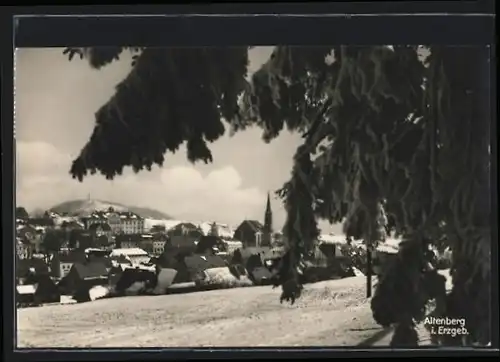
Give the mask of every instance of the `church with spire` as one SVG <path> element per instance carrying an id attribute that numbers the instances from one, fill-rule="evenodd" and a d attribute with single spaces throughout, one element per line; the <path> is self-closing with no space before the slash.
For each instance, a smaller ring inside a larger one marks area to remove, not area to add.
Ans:
<path id="1" fill-rule="evenodd" d="M 259 221 L 246 219 L 237 227 L 234 233 L 234 238 L 242 242 L 243 248 L 252 247 L 270 247 L 273 243 L 273 219 L 270 199 L 270 195 L 268 192 L 263 224 Z"/>

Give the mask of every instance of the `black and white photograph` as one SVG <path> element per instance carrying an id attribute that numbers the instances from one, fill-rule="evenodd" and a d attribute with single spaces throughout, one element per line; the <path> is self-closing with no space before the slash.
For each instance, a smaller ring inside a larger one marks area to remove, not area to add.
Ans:
<path id="1" fill-rule="evenodd" d="M 491 125 L 492 121 L 490 47 L 477 45 L 387 44 L 313 46 L 248 46 L 79 47 L 17 48 L 14 53 L 15 147 L 15 260 L 16 348 L 43 348 L 330 347 L 373 347 L 416 348 L 420 346 L 491 346 Z"/>

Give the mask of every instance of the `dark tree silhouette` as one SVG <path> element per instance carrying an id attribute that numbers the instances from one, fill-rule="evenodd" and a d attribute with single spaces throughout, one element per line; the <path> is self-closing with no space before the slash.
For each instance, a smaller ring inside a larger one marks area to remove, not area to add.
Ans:
<path id="1" fill-rule="evenodd" d="M 98 248 L 104 248 L 109 246 L 110 244 L 108 237 L 105 235 L 98 235 L 100 236 L 95 236 L 95 240 L 94 245 L 95 246 Z"/>
<path id="2" fill-rule="evenodd" d="M 420 321 L 422 308 L 429 299 L 426 284 L 433 272 L 419 267 L 426 264 L 427 244 L 444 239 L 453 251 L 453 289 L 448 295 L 443 314 L 466 318 L 470 334 L 467 343 L 487 343 L 490 339 L 489 283 L 490 277 L 490 138 L 489 49 L 485 47 L 434 46 L 425 48 L 429 56 L 422 62 L 421 46 L 392 46 L 280 47 L 275 48 L 270 60 L 246 82 L 248 48 L 177 48 L 140 50 L 130 74 L 117 88 L 114 96 L 97 112 L 94 132 L 71 167 L 71 175 L 81 180 L 88 173 L 100 172 L 110 179 L 121 173 L 126 165 L 137 171 L 162 164 L 167 151 L 173 152 L 186 141 L 189 161 L 211 162 L 212 156 L 207 144 L 218 139 L 225 132 L 225 122 L 234 132 L 253 124 L 263 128 L 266 143 L 276 137 L 285 126 L 302 134 L 303 140 L 295 155 L 291 178 L 279 192 L 285 203 L 287 216 L 284 232 L 289 248 L 278 279 L 283 287 L 282 299 L 294 301 L 300 294 L 302 287 L 296 270 L 302 258 L 311 250 L 318 235 L 316 218 L 344 223 L 347 236 L 364 238 L 371 248 L 383 235 L 383 214 L 388 214 L 387 228 L 405 239 L 399 254 L 400 260 L 382 280 L 373 300 L 374 317 L 391 309 L 393 301 L 409 298 L 415 303 L 399 308 L 390 322 L 397 325 L 395 342 L 416 344 L 413 323 Z M 80 53 L 97 70 L 119 56 L 123 48 L 66 50 L 70 54 Z M 392 286 L 415 283 L 403 298 L 401 289 Z"/>
<path id="3" fill-rule="evenodd" d="M 69 231 L 68 242 L 68 246 L 71 250 L 72 249 L 76 248 L 81 235 L 82 231 L 77 229 L 72 229 Z"/>
<path id="4" fill-rule="evenodd" d="M 29 218 L 29 215 L 25 208 L 20 206 L 21 207 L 16 207 L 15 212 L 16 219 L 20 219 L 24 220 Z"/>
<path id="5" fill-rule="evenodd" d="M 41 246 L 46 258 L 46 262 L 50 262 L 51 258 L 60 251 L 61 248 L 65 241 L 65 232 L 62 230 L 47 230 L 45 234 L 42 239 Z"/>

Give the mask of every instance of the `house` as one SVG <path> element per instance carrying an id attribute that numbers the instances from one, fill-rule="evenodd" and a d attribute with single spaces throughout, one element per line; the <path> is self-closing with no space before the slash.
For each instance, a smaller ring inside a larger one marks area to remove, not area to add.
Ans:
<path id="1" fill-rule="evenodd" d="M 42 217 L 38 218 L 29 218 L 26 220 L 26 224 L 35 227 L 37 226 L 45 228 L 54 228 L 55 224 L 54 220 L 52 218 L 48 217 Z"/>
<path id="2" fill-rule="evenodd" d="M 320 249 L 327 255 L 329 255 L 339 259 L 345 258 L 346 256 L 345 254 L 344 256 L 343 247 L 342 249 L 343 244 L 336 243 L 320 242 L 319 245 Z"/>
<path id="3" fill-rule="evenodd" d="M 152 233 L 161 232 L 166 232 L 174 227 L 179 224 L 185 222 L 181 220 L 175 220 L 155 219 L 151 219 L 149 218 L 144 220 L 144 223 L 145 231 L 147 230 Z"/>
<path id="4" fill-rule="evenodd" d="M 169 237 L 168 241 L 164 247 L 164 253 L 171 253 L 176 254 L 189 255 L 195 252 L 196 250 L 199 237 L 195 236 L 185 235 L 175 235 Z"/>
<path id="5" fill-rule="evenodd" d="M 226 245 L 221 237 L 208 235 L 210 236 L 201 236 L 196 246 L 196 253 L 199 254 L 211 253 L 212 252 L 227 251 Z"/>
<path id="6" fill-rule="evenodd" d="M 33 257 L 29 259 L 20 259 L 16 258 L 15 266 L 16 268 L 16 278 L 22 279 L 26 279 L 30 274 L 43 275 L 49 275 L 49 268 L 43 259 Z"/>
<path id="7" fill-rule="evenodd" d="M 87 262 L 83 263 L 79 262 L 75 262 L 72 266 L 69 273 L 60 281 L 59 286 L 65 293 L 73 294 L 82 289 L 89 289 L 93 286 L 98 285 L 104 285 L 108 283 L 108 271 L 105 264 L 100 262 Z"/>
<path id="8" fill-rule="evenodd" d="M 91 263 L 95 262 L 104 264 L 108 270 L 112 267 L 112 261 L 110 257 L 110 255 L 111 251 L 106 249 L 88 248 L 89 249 L 85 249 L 85 252 L 86 260 Z"/>
<path id="9" fill-rule="evenodd" d="M 190 276 L 190 281 L 192 281 L 203 272 L 208 269 L 217 268 L 228 267 L 227 263 L 220 256 L 214 255 L 206 255 L 197 254 L 185 257 L 184 261 Z"/>
<path id="10" fill-rule="evenodd" d="M 204 235 L 202 230 L 196 225 L 192 223 L 188 222 L 183 222 L 176 225 L 167 231 L 167 235 L 170 237 L 177 236 L 187 236 L 195 238 L 198 238 Z"/>
<path id="11" fill-rule="evenodd" d="M 173 283 L 183 283 L 192 281 L 192 276 L 186 264 L 186 258 L 195 254 L 197 248 L 197 244 L 195 238 L 191 236 L 183 235 L 185 236 L 172 236 L 167 243 L 162 254 L 155 258 L 155 262 L 159 267 L 164 268 L 175 269 L 177 272 Z"/>
<path id="12" fill-rule="evenodd" d="M 119 294 L 131 293 L 138 292 L 144 292 L 148 290 L 152 291 L 156 287 L 157 281 L 157 277 L 156 268 L 153 268 L 141 266 L 134 267 L 124 268 L 122 272 L 118 274 L 119 276 L 114 287 L 115 292 Z"/>
<path id="13" fill-rule="evenodd" d="M 96 237 L 105 236 L 110 240 L 113 234 L 113 232 L 110 226 L 107 222 L 103 222 L 101 223 L 98 222 L 91 224 L 88 229 L 91 233 L 92 232 Z"/>
<path id="14" fill-rule="evenodd" d="M 128 243 L 122 241 L 120 247 L 124 248 L 138 247 L 144 250 L 149 254 L 154 255 L 160 255 L 163 251 L 166 244 L 168 240 L 166 233 L 157 232 L 159 233 L 147 233 L 141 235 L 135 238 L 141 240 L 136 243 Z"/>
<path id="15" fill-rule="evenodd" d="M 263 267 L 265 264 L 264 256 L 270 252 L 271 248 L 269 247 L 249 247 L 245 248 L 239 249 L 234 252 L 231 262 L 234 266 L 236 264 L 243 265 L 250 275 L 253 271 L 253 270 L 259 267 Z"/>
<path id="16" fill-rule="evenodd" d="M 21 259 L 28 259 L 30 256 L 31 252 L 31 248 L 29 242 L 18 237 L 15 239 L 16 247 L 16 252 L 17 256 Z"/>
<path id="17" fill-rule="evenodd" d="M 285 253 L 285 248 L 255 247 L 250 247 L 248 248 L 237 249 L 233 255 L 231 263 L 234 266 L 240 265 L 244 267 L 251 281 L 256 285 L 269 284 L 272 278 L 272 274 L 270 271 L 273 263 L 277 263 L 278 260 L 282 258 Z"/>
<path id="18" fill-rule="evenodd" d="M 345 277 L 354 275 L 347 257 L 342 253 L 341 245 L 327 242 L 320 242 L 320 244 L 315 245 L 310 254 L 304 258 L 304 282 L 315 282 L 319 281 Z"/>
<path id="19" fill-rule="evenodd" d="M 259 221 L 253 220 L 244 220 L 236 229 L 234 233 L 234 239 L 238 240 L 242 242 L 244 248 L 250 247 L 271 246 L 266 244 L 264 236 L 264 227 Z"/>
<path id="20" fill-rule="evenodd" d="M 110 259 L 112 264 L 124 265 L 131 266 L 133 265 L 132 261 L 126 255 L 122 254 L 115 254 L 111 255 L 110 253 L 109 258 Z"/>
<path id="21" fill-rule="evenodd" d="M 227 253 L 230 255 L 234 254 L 234 252 L 238 249 L 244 248 L 242 242 L 238 241 L 230 240 L 224 240 L 225 243 L 227 248 Z"/>
<path id="22" fill-rule="evenodd" d="M 146 251 L 142 249 L 138 248 L 118 248 L 120 249 L 115 249 L 110 253 L 110 257 L 112 258 L 117 256 L 122 255 L 126 257 L 134 264 L 148 263 L 150 259 L 150 257 Z"/>
<path id="23" fill-rule="evenodd" d="M 166 234 L 167 233 L 156 233 L 152 234 L 152 254 L 155 255 L 161 255 L 163 252 L 165 248 L 166 243 L 168 242 L 168 238 Z"/>
<path id="24" fill-rule="evenodd" d="M 159 257 L 153 257 L 152 261 L 158 268 L 163 269 L 172 269 L 177 272 L 173 279 L 172 283 L 185 283 L 191 281 L 191 277 L 187 267 L 185 263 L 185 257 L 182 253 L 178 254 L 170 252 L 166 249 Z"/>
<path id="25" fill-rule="evenodd" d="M 83 230 L 84 228 L 84 224 L 72 218 L 68 217 L 69 218 L 60 218 L 57 222 L 57 223 L 61 229 L 73 230 L 74 229 L 79 230 Z"/>
<path id="26" fill-rule="evenodd" d="M 119 212 L 121 230 L 126 234 L 140 234 L 144 233 L 144 219 L 138 215 L 134 213 L 130 212 Z"/>
<path id="27" fill-rule="evenodd" d="M 110 227 L 113 234 L 121 233 L 126 234 L 142 234 L 144 231 L 144 219 L 137 214 L 127 211 L 116 211 L 111 207 L 106 211 L 95 211 L 86 217 L 82 219 L 86 228 L 95 223 L 107 223 Z"/>
<path id="28" fill-rule="evenodd" d="M 198 225 L 204 235 L 215 235 L 227 240 L 232 239 L 234 235 L 234 231 L 229 225 L 221 223 L 213 222 L 212 223 L 208 222 L 203 222 Z"/>
<path id="29" fill-rule="evenodd" d="M 34 284 L 20 285 L 16 286 L 16 304 L 21 305 L 38 305 L 46 303 L 56 303 L 60 302 L 60 298 L 61 296 L 59 290 L 48 274 L 37 276 Z"/>
<path id="30" fill-rule="evenodd" d="M 165 246 L 164 251 L 158 258 L 158 264 L 163 268 L 168 268 L 175 269 L 177 273 L 173 282 L 176 283 L 183 283 L 192 281 L 191 276 L 185 263 L 185 257 L 193 255 L 196 251 L 197 243 L 194 237 L 188 236 L 171 236 Z"/>
<path id="31" fill-rule="evenodd" d="M 326 266 L 336 262 L 337 260 L 341 260 L 345 258 L 345 256 L 340 245 L 336 243 L 324 242 L 320 242 L 313 249 L 310 256 L 310 260 L 317 265 Z"/>
<path id="32" fill-rule="evenodd" d="M 43 234 L 44 229 L 40 227 L 36 226 L 26 225 L 18 225 L 16 228 L 16 235 L 22 242 L 24 244 L 23 249 L 25 248 L 28 252 L 28 257 L 30 257 L 33 253 L 41 251 L 41 245 Z"/>
<path id="33" fill-rule="evenodd" d="M 53 276 L 57 278 L 64 278 L 70 271 L 74 263 L 86 263 L 86 256 L 84 251 L 74 251 L 62 252 L 55 256 L 52 260 L 51 268 Z"/>
<path id="34" fill-rule="evenodd" d="M 115 246 L 120 249 L 123 248 L 139 248 L 144 241 L 145 239 L 143 234 L 139 234 L 135 233 L 133 234 L 119 234 L 115 235 Z"/>

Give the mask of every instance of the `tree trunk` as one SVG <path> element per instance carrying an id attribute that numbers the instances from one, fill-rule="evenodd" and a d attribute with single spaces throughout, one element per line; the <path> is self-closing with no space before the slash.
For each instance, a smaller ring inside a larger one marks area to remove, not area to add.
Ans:
<path id="1" fill-rule="evenodd" d="M 366 290 L 366 296 L 367 298 L 371 298 L 372 292 L 372 255 L 371 248 L 368 244 L 367 246 L 366 263 L 366 275 L 367 279 Z"/>

